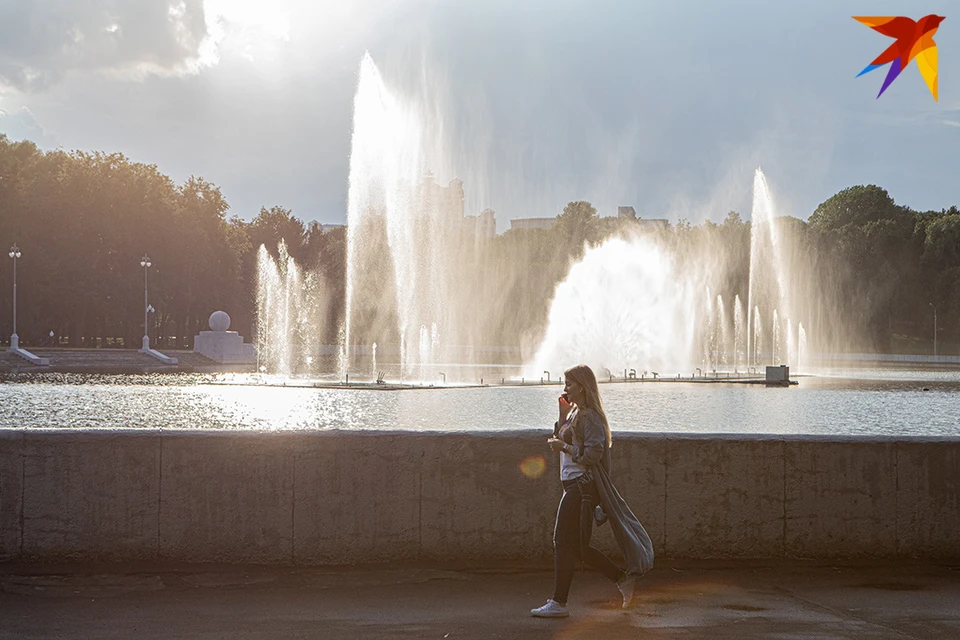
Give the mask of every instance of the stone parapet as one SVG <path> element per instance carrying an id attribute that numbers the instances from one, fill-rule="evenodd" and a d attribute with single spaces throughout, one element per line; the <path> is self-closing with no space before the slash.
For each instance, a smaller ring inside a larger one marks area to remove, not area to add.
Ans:
<path id="1" fill-rule="evenodd" d="M 358 431 L 296 432 L 0 429 L 0 561 L 42 562 L 64 560 L 117 561 L 136 560 L 321 565 L 430 560 L 472 567 L 502 561 L 542 564 L 550 561 L 554 513 L 560 494 L 558 463 L 545 446 L 546 432 L 433 433 Z M 882 438 L 614 433 L 613 480 L 647 528 L 658 556 L 682 559 L 739 558 L 898 558 L 960 560 L 960 438 Z M 615 549 L 608 525 L 595 532 L 599 546 Z"/>

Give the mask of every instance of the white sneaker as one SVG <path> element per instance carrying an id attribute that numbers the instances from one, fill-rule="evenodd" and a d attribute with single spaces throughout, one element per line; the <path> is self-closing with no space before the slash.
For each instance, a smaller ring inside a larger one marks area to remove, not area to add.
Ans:
<path id="1" fill-rule="evenodd" d="M 545 605 L 531 610 L 531 615 L 535 617 L 550 618 L 560 618 L 569 616 L 569 611 L 565 606 L 561 605 L 552 599 L 548 599 Z"/>
<path id="2" fill-rule="evenodd" d="M 635 587 L 635 578 L 627 574 L 626 574 L 622 580 L 616 583 L 618 589 L 622 596 L 622 608 L 626 609 L 629 607 L 633 599 Z"/>

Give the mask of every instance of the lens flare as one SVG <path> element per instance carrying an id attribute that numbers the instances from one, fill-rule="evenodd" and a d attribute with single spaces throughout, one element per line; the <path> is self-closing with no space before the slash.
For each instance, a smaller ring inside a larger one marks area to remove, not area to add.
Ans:
<path id="1" fill-rule="evenodd" d="M 544 474 L 546 467 L 546 463 L 544 457 L 540 455 L 527 457 L 519 463 L 519 468 L 522 474 L 529 479 L 536 479 Z"/>

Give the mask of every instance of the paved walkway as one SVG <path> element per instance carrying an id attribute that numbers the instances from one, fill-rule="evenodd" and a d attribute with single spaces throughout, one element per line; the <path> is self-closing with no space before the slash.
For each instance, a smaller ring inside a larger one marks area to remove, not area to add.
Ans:
<path id="1" fill-rule="evenodd" d="M 333 569 L 271 569 L 236 567 L 129 568 L 123 573 L 108 573 L 65 567 L 43 569 L 0 565 L 0 638 L 194 638 L 269 639 L 318 638 L 485 638 L 562 639 L 595 638 L 826 639 L 831 638 L 932 640 L 960 638 L 960 567 L 866 567 L 694 568 L 662 564 L 642 580 L 634 608 L 624 611 L 616 607 L 617 590 L 595 573 L 577 573 L 571 600 L 572 617 L 562 620 L 533 619 L 527 613 L 549 594 L 552 576 L 549 572 L 457 571 L 419 568 Z"/>

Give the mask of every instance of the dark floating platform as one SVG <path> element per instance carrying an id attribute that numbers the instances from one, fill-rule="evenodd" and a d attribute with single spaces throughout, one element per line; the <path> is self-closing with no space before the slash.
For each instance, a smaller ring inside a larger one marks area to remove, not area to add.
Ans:
<path id="1" fill-rule="evenodd" d="M 292 378 L 285 380 L 221 380 L 204 383 L 214 385 L 311 389 L 388 391 L 413 390 L 468 389 L 518 387 L 561 386 L 561 381 L 531 379 L 518 379 L 489 383 L 452 383 L 448 384 L 363 381 L 362 382 L 330 381 Z M 598 380 L 599 384 L 666 383 L 727 384 L 744 384 L 785 387 L 799 384 L 797 380 L 769 381 L 759 374 L 728 375 L 730 376 L 652 377 L 627 378 L 617 377 Z"/>

